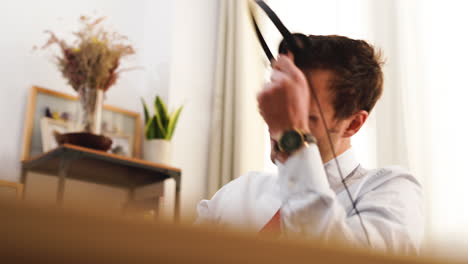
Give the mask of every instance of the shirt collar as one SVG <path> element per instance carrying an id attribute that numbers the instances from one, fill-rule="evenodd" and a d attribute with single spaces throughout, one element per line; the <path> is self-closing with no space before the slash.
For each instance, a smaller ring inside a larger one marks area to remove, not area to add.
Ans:
<path id="1" fill-rule="evenodd" d="M 352 148 L 350 148 L 336 158 L 338 162 L 342 172 L 343 176 L 345 179 L 358 167 L 359 163 L 356 158 L 355 154 Z M 337 186 L 342 184 L 341 179 L 336 163 L 335 159 L 333 159 L 324 164 L 325 171 L 327 175 L 330 186 Z"/>

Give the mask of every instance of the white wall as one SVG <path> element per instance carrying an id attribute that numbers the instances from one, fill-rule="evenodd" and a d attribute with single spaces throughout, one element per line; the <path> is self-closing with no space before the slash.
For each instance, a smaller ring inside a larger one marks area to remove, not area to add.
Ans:
<path id="1" fill-rule="evenodd" d="M 48 37 L 42 32 L 49 29 L 61 36 L 70 36 L 69 32 L 77 29 L 79 16 L 83 14 L 88 15 L 107 16 L 107 25 L 120 33 L 128 36 L 136 49 L 137 55 L 126 62 L 124 66 L 141 66 L 145 69 L 123 74 L 117 85 L 111 88 L 107 94 L 106 103 L 119 106 L 134 111 L 141 112 L 140 97 L 144 97 L 150 100 L 157 93 L 170 100 L 171 105 L 186 103 L 186 108 L 182 114 L 179 126 L 175 136 L 174 165 L 181 167 L 184 173 L 182 197 L 184 208 L 193 210 L 194 202 L 200 199 L 204 190 L 205 162 L 210 112 L 210 94 L 212 83 L 213 61 L 216 20 L 216 0 L 195 1 L 143 0 L 134 1 L 128 0 L 70 1 L 48 0 L 38 1 L 18 0 L 2 2 L 2 16 L 0 16 L 0 32 L 2 36 L 0 43 L 0 78 L 2 85 L 0 92 L 0 122 L 2 126 L 0 133 L 0 179 L 15 181 L 19 178 L 20 147 L 22 143 L 23 121 L 29 89 L 33 84 L 60 91 L 73 93 L 51 61 L 52 51 L 32 51 L 32 46 L 43 44 Z"/>
<path id="2" fill-rule="evenodd" d="M 170 19 L 163 19 L 159 17 L 147 18 L 147 7 L 151 1 L 140 1 L 141 5 L 137 5 L 132 1 L 122 0 L 117 2 L 109 0 L 91 1 L 60 1 L 56 0 L 36 1 L 21 0 L 5 2 L 6 7 L 0 19 L 0 31 L 4 36 L 0 42 L 0 64 L 1 80 L 4 88 L 1 92 L 0 103 L 1 114 L 0 121 L 3 126 L 0 142 L 2 147 L 0 174 L 3 179 L 16 180 L 18 175 L 21 139 L 23 124 L 24 112 L 29 89 L 33 84 L 64 92 L 74 93 L 61 76 L 52 62 L 53 51 L 32 51 L 33 46 L 43 44 L 47 38 L 43 30 L 51 30 L 60 36 L 70 37 L 70 32 L 77 29 L 79 16 L 83 14 L 96 14 L 100 16 L 104 15 L 108 17 L 107 25 L 130 38 L 138 53 L 125 64 L 125 66 L 137 65 L 145 67 L 145 70 L 130 72 L 123 74 L 117 85 L 108 91 L 106 103 L 113 104 L 135 111 L 140 111 L 139 96 L 147 96 L 156 92 L 167 90 L 167 76 L 161 76 L 161 87 L 153 80 L 156 72 L 156 63 L 150 64 L 147 58 L 152 56 L 156 62 L 169 64 L 170 35 L 165 28 L 170 27 L 172 6 L 165 1 L 157 1 L 159 8 L 155 7 L 155 11 L 163 8 L 168 10 L 165 16 Z M 146 34 L 144 25 L 149 25 L 161 22 L 153 29 L 167 35 L 162 38 Z M 149 46 L 154 46 L 154 50 L 149 50 Z"/>
<path id="3" fill-rule="evenodd" d="M 170 102 L 175 105 L 185 104 L 178 130 L 186 133 L 175 133 L 175 153 L 174 162 L 183 169 L 182 186 L 184 202 L 182 206 L 186 216 L 193 216 L 193 210 L 198 202 L 205 194 L 207 164 L 208 160 L 208 150 L 211 113 L 211 101 L 213 88 L 216 47 L 217 17 L 218 4 L 216 0 L 180 0 L 175 2 L 175 10 L 172 48 L 171 87 L 169 91 Z"/>

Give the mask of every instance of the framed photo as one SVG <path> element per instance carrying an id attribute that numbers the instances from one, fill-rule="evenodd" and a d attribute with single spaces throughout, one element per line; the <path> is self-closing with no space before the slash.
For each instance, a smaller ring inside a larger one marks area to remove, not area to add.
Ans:
<path id="1" fill-rule="evenodd" d="M 73 96 L 68 94 L 34 86 L 31 90 L 27 108 L 24 126 L 22 154 L 22 160 L 27 160 L 33 157 L 41 154 L 56 147 L 53 131 L 64 132 L 74 132 L 80 119 L 81 109 L 77 96 Z M 141 123 L 140 114 L 117 107 L 108 105 L 104 105 L 102 115 L 102 133 L 116 139 L 126 150 L 118 153 L 125 153 L 124 155 L 135 158 L 140 158 L 140 143 Z M 122 138 L 126 138 L 132 141 L 127 144 Z"/>
<path id="2" fill-rule="evenodd" d="M 73 127 L 71 123 L 63 120 L 58 120 L 47 117 L 41 117 L 41 129 L 42 151 L 47 152 L 59 146 L 57 142 L 56 142 L 54 134 L 57 133 L 63 134 L 71 131 Z"/>
<path id="3" fill-rule="evenodd" d="M 23 184 L 18 183 L 14 182 L 11 182 L 0 180 L 0 199 L 21 199 L 23 194 Z"/>
<path id="4" fill-rule="evenodd" d="M 132 137 L 128 135 L 116 134 L 104 134 L 107 136 L 111 138 L 112 140 L 112 145 L 110 151 L 111 153 L 128 157 L 132 157 L 133 141 Z"/>

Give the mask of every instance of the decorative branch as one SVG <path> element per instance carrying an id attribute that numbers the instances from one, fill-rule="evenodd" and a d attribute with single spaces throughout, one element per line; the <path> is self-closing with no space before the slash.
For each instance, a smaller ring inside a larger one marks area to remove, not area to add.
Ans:
<path id="1" fill-rule="evenodd" d="M 56 56 L 56 62 L 62 74 L 75 91 L 79 92 L 82 87 L 87 87 L 93 89 L 100 89 L 107 91 L 111 86 L 115 84 L 121 72 L 129 69 L 119 70 L 121 59 L 135 53 L 134 49 L 128 42 L 128 38 L 115 32 L 109 32 L 104 30 L 101 24 L 105 19 L 105 17 L 101 17 L 94 20 L 86 16 L 80 16 L 81 30 L 72 34 L 77 38 L 71 45 L 59 38 L 52 31 L 44 31 L 51 36 L 42 48 L 43 50 L 55 44 L 59 46 L 61 54 Z"/>

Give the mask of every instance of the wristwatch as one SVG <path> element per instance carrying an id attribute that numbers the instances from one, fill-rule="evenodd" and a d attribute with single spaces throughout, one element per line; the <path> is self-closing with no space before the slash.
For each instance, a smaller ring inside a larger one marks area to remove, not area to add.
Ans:
<path id="1" fill-rule="evenodd" d="M 288 130 L 283 133 L 280 139 L 276 142 L 275 146 L 275 150 L 283 152 L 290 154 L 298 150 L 304 146 L 308 146 L 308 144 L 314 144 L 317 142 L 315 138 L 312 134 L 303 132 L 297 129 L 291 129 L 293 130 Z"/>

